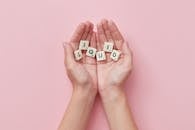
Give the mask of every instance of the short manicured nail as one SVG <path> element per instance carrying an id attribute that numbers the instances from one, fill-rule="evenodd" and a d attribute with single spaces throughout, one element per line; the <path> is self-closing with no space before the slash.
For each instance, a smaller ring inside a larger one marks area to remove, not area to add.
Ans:
<path id="1" fill-rule="evenodd" d="M 82 27 L 80 28 L 85 28 L 85 23 L 81 22 L 83 23 L 80 23 L 78 26 Z"/>
<path id="2" fill-rule="evenodd" d="M 111 20 L 109 21 L 110 25 L 113 25 L 115 23 L 113 22 L 115 21 Z"/>

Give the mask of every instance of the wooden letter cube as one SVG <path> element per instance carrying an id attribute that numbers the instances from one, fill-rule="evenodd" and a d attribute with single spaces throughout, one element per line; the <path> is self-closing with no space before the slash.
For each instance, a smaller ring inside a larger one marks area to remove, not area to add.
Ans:
<path id="1" fill-rule="evenodd" d="M 97 49 L 92 47 L 88 47 L 86 54 L 87 56 L 91 57 L 95 57 Z"/>
<path id="2" fill-rule="evenodd" d="M 96 57 L 97 61 L 102 61 L 106 59 L 106 56 L 104 51 L 100 51 L 96 53 Z"/>
<path id="3" fill-rule="evenodd" d="M 87 50 L 87 49 L 89 45 L 89 41 L 85 40 L 81 40 L 79 45 L 79 49 L 82 50 Z"/>
<path id="4" fill-rule="evenodd" d="M 113 50 L 110 56 L 110 58 L 114 60 L 115 61 L 117 61 L 118 60 L 121 53 L 121 52 L 117 50 Z"/>
<path id="5" fill-rule="evenodd" d="M 104 45 L 103 50 L 106 52 L 112 52 L 114 44 L 111 42 L 104 42 Z"/>
<path id="6" fill-rule="evenodd" d="M 76 50 L 75 52 L 74 50 L 74 55 L 76 60 L 80 60 L 82 58 L 82 54 L 81 50 Z"/>

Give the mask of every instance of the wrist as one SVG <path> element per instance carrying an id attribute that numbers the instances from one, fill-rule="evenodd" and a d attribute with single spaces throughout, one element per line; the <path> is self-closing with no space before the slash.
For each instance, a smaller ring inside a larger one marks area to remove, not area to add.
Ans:
<path id="1" fill-rule="evenodd" d="M 124 90 L 122 86 L 108 86 L 110 87 L 105 87 L 105 89 L 101 90 L 99 90 L 100 95 L 103 103 L 114 102 L 119 100 L 125 98 L 125 94 Z"/>
<path id="2" fill-rule="evenodd" d="M 86 98 L 94 98 L 96 96 L 97 92 L 97 90 L 95 86 L 90 85 L 82 86 L 78 85 L 74 85 L 73 88 L 73 95 L 77 96 L 75 97 Z"/>

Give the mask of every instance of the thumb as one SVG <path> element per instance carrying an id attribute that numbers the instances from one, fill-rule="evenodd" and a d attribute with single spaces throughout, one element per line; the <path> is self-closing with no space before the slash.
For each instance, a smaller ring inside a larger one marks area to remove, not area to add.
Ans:
<path id="1" fill-rule="evenodd" d="M 130 59 L 128 60 L 132 62 L 133 58 L 133 54 L 131 48 L 130 50 L 129 44 L 126 40 L 123 44 L 122 48 L 122 52 L 123 52 L 125 57 L 127 57 L 127 59 Z"/>
<path id="2" fill-rule="evenodd" d="M 69 42 L 65 42 L 63 43 L 64 51 L 64 59 L 65 65 L 71 64 L 76 61 L 74 59 L 74 54 L 73 49 L 71 45 L 72 44 L 67 43 Z"/>
<path id="3" fill-rule="evenodd" d="M 123 43 L 122 50 L 125 55 L 127 55 L 131 56 L 132 54 L 132 52 L 129 46 L 129 43 L 126 41 Z"/>

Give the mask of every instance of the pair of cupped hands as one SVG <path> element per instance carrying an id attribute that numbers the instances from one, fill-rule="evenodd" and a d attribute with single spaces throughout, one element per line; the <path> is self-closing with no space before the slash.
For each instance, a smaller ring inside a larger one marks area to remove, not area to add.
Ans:
<path id="1" fill-rule="evenodd" d="M 87 22 L 80 23 L 74 32 L 69 42 L 64 42 L 64 49 L 65 57 L 64 61 L 67 74 L 73 85 L 73 91 L 77 91 L 81 92 L 88 93 L 95 95 L 99 92 L 101 96 L 105 97 L 111 93 L 114 93 L 122 90 L 122 86 L 129 75 L 132 69 L 132 52 L 128 44 L 124 39 L 118 28 L 114 22 L 111 20 L 102 19 L 96 26 L 97 32 L 94 31 L 94 26 L 91 22 L 87 21 Z M 114 42 L 114 49 L 122 51 L 120 57 L 118 61 L 113 61 L 110 57 L 110 53 L 106 53 L 106 60 L 102 61 L 98 61 L 94 58 L 86 56 L 85 52 L 83 53 L 83 57 L 80 61 L 76 61 L 74 55 L 74 51 L 78 49 L 80 40 L 86 40 L 90 41 L 89 46 L 95 48 L 99 51 L 103 50 L 104 42 Z"/>

